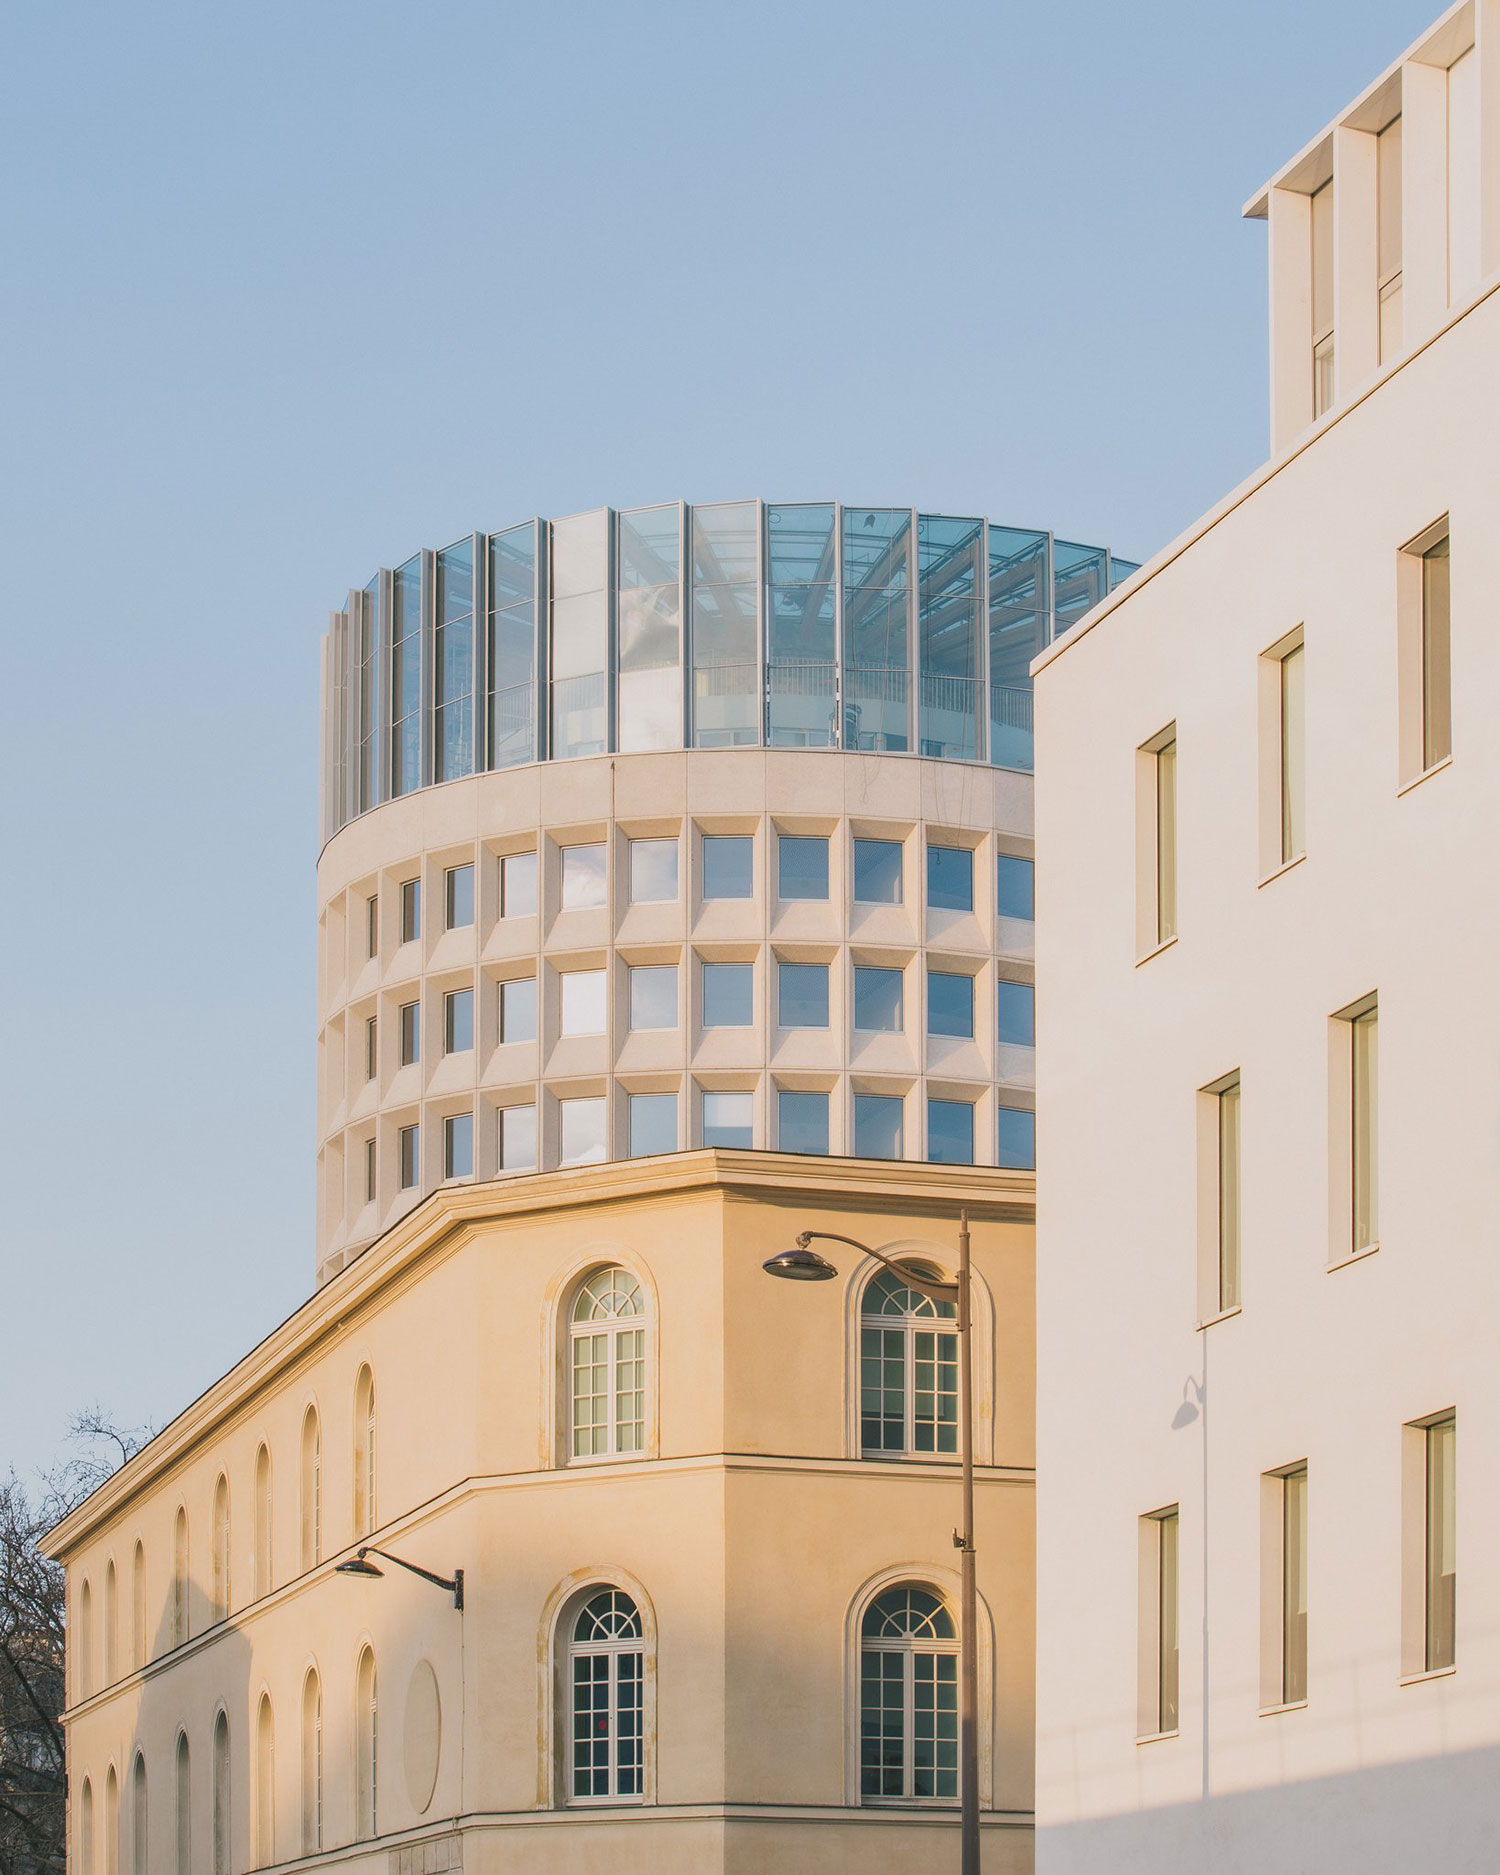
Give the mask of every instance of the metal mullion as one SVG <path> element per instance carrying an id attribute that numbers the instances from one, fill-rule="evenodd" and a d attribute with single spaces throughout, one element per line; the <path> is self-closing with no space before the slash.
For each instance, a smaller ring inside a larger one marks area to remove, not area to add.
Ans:
<path id="1" fill-rule="evenodd" d="M 908 1635 L 902 1652 L 903 1666 L 903 1797 L 915 1801 L 915 1669 L 916 1649 L 913 1641 Z"/>
<path id="2" fill-rule="evenodd" d="M 472 631 L 471 681 L 472 687 L 472 773 L 482 773 L 489 768 L 488 702 L 489 567 L 488 536 L 477 532 L 472 537 L 471 617 Z"/>
<path id="3" fill-rule="evenodd" d="M 604 1655 L 606 1661 L 607 1771 L 607 1796 L 618 1797 L 618 1766 L 619 1744 L 618 1709 L 618 1683 L 619 1653 L 606 1644 Z"/>
<path id="4" fill-rule="evenodd" d="M 422 549 L 419 556 L 419 617 L 420 621 L 419 710 L 419 741 L 418 786 L 428 785 L 437 779 L 437 741 L 434 722 L 435 674 L 435 622 L 436 554 L 432 549 Z"/>
<path id="5" fill-rule="evenodd" d="M 915 1412 L 916 1378 L 915 1325 L 908 1315 L 903 1325 L 905 1371 L 904 1380 L 905 1456 L 914 1456 L 917 1450 L 915 1436 L 916 1416 Z"/>

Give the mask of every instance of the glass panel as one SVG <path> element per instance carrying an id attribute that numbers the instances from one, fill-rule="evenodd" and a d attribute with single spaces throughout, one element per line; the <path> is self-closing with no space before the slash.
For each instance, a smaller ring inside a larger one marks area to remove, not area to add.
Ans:
<path id="1" fill-rule="evenodd" d="M 536 525 L 528 523 L 490 538 L 489 691 L 489 766 L 497 770 L 535 760 L 536 558 Z"/>
<path id="2" fill-rule="evenodd" d="M 675 1094 L 633 1095 L 629 1097 L 629 1152 L 631 1157 L 646 1156 L 675 1152 L 677 1148 L 677 1103 Z"/>
<path id="3" fill-rule="evenodd" d="M 928 1035 L 972 1039 L 974 1032 L 974 980 L 966 975 L 928 970 Z"/>
<path id="4" fill-rule="evenodd" d="M 605 847 L 602 843 L 566 847 L 562 852 L 561 906 L 563 910 L 599 907 L 607 903 L 607 868 Z"/>
<path id="5" fill-rule="evenodd" d="M 1286 1475 L 1283 1481 L 1283 1703 L 1291 1703 L 1307 1699 L 1307 1471 L 1301 1470 Z"/>
<path id="6" fill-rule="evenodd" d="M 836 614 L 834 512 L 832 505 L 778 506 L 767 509 L 767 687 L 770 698 L 770 744 L 783 747 L 831 747 L 836 743 Z"/>
<path id="7" fill-rule="evenodd" d="M 782 1089 L 778 1093 L 778 1148 L 785 1152 L 826 1155 L 829 1149 L 828 1094 L 821 1092 L 801 1092 Z"/>
<path id="8" fill-rule="evenodd" d="M 501 861 L 501 918 L 535 915 L 537 909 L 537 857 L 534 851 L 504 856 Z"/>
<path id="9" fill-rule="evenodd" d="M 421 778 L 421 642 L 420 557 L 416 555 L 395 572 L 393 583 L 393 612 L 389 688 L 391 716 L 391 796 L 399 796 L 419 786 Z"/>
<path id="10" fill-rule="evenodd" d="M 900 842 L 857 838 L 854 842 L 854 899 L 856 903 L 897 904 L 902 903 L 902 848 Z"/>
<path id="11" fill-rule="evenodd" d="M 825 837 L 796 837 L 781 834 L 778 840 L 778 896 L 784 900 L 828 900 L 829 844 Z"/>
<path id="12" fill-rule="evenodd" d="M 1423 768 L 1430 767 L 1451 755 L 1450 580 L 1450 541 L 1446 536 L 1423 555 Z"/>
<path id="13" fill-rule="evenodd" d="M 1135 573 L 1140 570 L 1140 563 L 1127 561 L 1111 554 L 1110 559 L 1110 590 L 1122 584 Z"/>
<path id="14" fill-rule="evenodd" d="M 537 1166 L 537 1110 L 534 1103 L 503 1108 L 499 1115 L 500 1140 L 499 1163 L 501 1171 L 531 1170 Z"/>
<path id="15" fill-rule="evenodd" d="M 356 790 L 357 810 L 363 812 L 375 803 L 378 796 L 377 751 L 379 710 L 378 687 L 380 628 L 379 578 L 365 587 L 357 641 L 357 699 L 356 703 L 357 765 Z"/>
<path id="16" fill-rule="evenodd" d="M 730 963 L 706 963 L 702 966 L 703 1024 L 704 1029 L 723 1027 L 735 1028 L 751 1026 L 753 1021 L 753 968 L 750 964 Z"/>
<path id="17" fill-rule="evenodd" d="M 1106 595 L 1108 556 L 1106 549 L 1055 539 L 1053 547 L 1053 628 L 1055 637 L 1059 637 L 1075 624 Z"/>
<path id="18" fill-rule="evenodd" d="M 454 1053 L 472 1050 L 474 1042 L 474 1029 L 473 1016 L 474 994 L 472 989 L 462 989 L 445 994 L 445 1053 Z"/>
<path id="19" fill-rule="evenodd" d="M 1174 1512 L 1158 1519 L 1159 1544 L 1158 1663 L 1158 1731 L 1165 1732 L 1176 1731 L 1179 1721 L 1178 1580 L 1179 1520 Z"/>
<path id="20" fill-rule="evenodd" d="M 474 920 L 474 868 L 472 864 L 447 869 L 445 880 L 445 923 L 448 930 L 472 927 Z"/>
<path id="21" fill-rule="evenodd" d="M 1035 1141 L 1035 1113 L 1029 1109 L 1001 1106 L 997 1112 L 997 1166 L 1002 1169 L 1034 1170 L 1036 1162 Z"/>
<path id="22" fill-rule="evenodd" d="M 617 746 L 624 751 L 683 747 L 681 667 L 680 509 L 675 504 L 619 515 L 617 522 Z"/>
<path id="23" fill-rule="evenodd" d="M 444 1122 L 444 1178 L 467 1178 L 473 1176 L 473 1118 L 471 1114 L 448 1116 Z"/>
<path id="24" fill-rule="evenodd" d="M 1035 916 L 1034 897 L 1034 863 L 1030 860 L 1001 854 L 997 859 L 997 915 L 1003 917 L 1033 922 Z"/>
<path id="25" fill-rule="evenodd" d="M 415 1125 L 400 1129 L 398 1139 L 399 1184 L 402 1189 L 412 1189 L 418 1184 L 418 1130 Z"/>
<path id="26" fill-rule="evenodd" d="M 632 903 L 658 903 L 675 901 L 678 896 L 678 842 L 675 838 L 631 840 L 630 845 L 630 865 L 631 873 L 630 896 Z"/>
<path id="27" fill-rule="evenodd" d="M 501 1043 L 534 1042 L 537 1038 L 537 983 L 534 976 L 506 981 L 500 985 L 500 1039 Z"/>
<path id="28" fill-rule="evenodd" d="M 998 1040 L 1001 1045 L 1031 1048 L 1035 1046 L 1034 990 L 1032 985 L 1000 979 L 997 983 Z"/>
<path id="29" fill-rule="evenodd" d="M 1156 753 L 1157 913 L 1157 941 L 1162 944 L 1177 934 L 1177 859 L 1176 836 L 1177 801 L 1176 796 L 1177 750 L 1175 738 L 1162 746 Z"/>
<path id="30" fill-rule="evenodd" d="M 928 1160 L 937 1163 L 973 1164 L 974 1160 L 974 1108 L 970 1102 L 928 1098 Z"/>
<path id="31" fill-rule="evenodd" d="M 979 753 L 981 672 L 980 610 L 982 586 L 981 558 L 984 529 L 981 519 L 922 515 L 918 522 L 919 554 L 918 642 L 921 679 L 920 751 L 927 756 L 949 759 L 975 759 Z"/>
<path id="32" fill-rule="evenodd" d="M 563 973 L 560 978 L 560 1033 L 565 1036 L 603 1034 L 606 1024 L 606 972 L 602 970 L 577 970 Z"/>
<path id="33" fill-rule="evenodd" d="M 750 899 L 753 895 L 753 838 L 749 836 L 705 836 L 702 840 L 702 899 Z"/>
<path id="34" fill-rule="evenodd" d="M 630 1029 L 635 1030 L 666 1030 L 675 1028 L 678 1023 L 677 969 L 675 965 L 630 968 L 629 975 L 630 1009 Z"/>
<path id="35" fill-rule="evenodd" d="M 911 514 L 909 510 L 844 510 L 842 547 L 844 592 L 844 747 L 901 752 L 910 748 L 910 700 Z"/>
<path id="36" fill-rule="evenodd" d="M 751 746 L 761 741 L 762 683 L 758 645 L 759 555 L 756 503 L 739 503 L 692 510 L 692 577 L 693 747 Z"/>
<path id="37" fill-rule="evenodd" d="M 973 912 L 973 853 L 968 849 L 929 844 L 927 848 L 927 904 L 930 909 L 943 909 L 967 912 Z"/>
<path id="38" fill-rule="evenodd" d="M 605 1141 L 605 1102 L 603 1098 L 580 1098 L 560 1101 L 560 1165 L 565 1166 L 602 1162 L 606 1156 Z"/>
<path id="39" fill-rule="evenodd" d="M 421 931 L 420 906 L 420 882 L 414 879 L 403 882 L 401 888 L 401 940 L 403 944 L 417 940 Z"/>
<path id="40" fill-rule="evenodd" d="M 1425 1666 L 1428 1671 L 1453 1666 L 1456 1656 L 1456 1582 L 1455 1549 L 1456 1502 L 1454 1462 L 1455 1450 L 1455 1420 L 1449 1419 L 1426 1428 L 1427 1467 L 1426 1549 L 1427 1553 Z"/>
<path id="41" fill-rule="evenodd" d="M 1281 857 L 1284 864 L 1304 852 L 1304 651 L 1299 645 L 1283 657 L 1280 663 L 1281 721 Z"/>
<path id="42" fill-rule="evenodd" d="M 401 1005 L 399 1012 L 399 1033 L 400 1065 L 405 1066 L 416 1064 L 419 1059 L 420 1035 L 419 1015 L 420 1007 L 416 1001 Z"/>
<path id="43" fill-rule="evenodd" d="M 1372 1009 L 1351 1023 L 1352 1069 L 1353 1250 L 1360 1250 L 1378 1242 L 1377 1106 L 1378 1102 L 1377 1011 Z"/>
<path id="44" fill-rule="evenodd" d="M 1240 1297 L 1240 1086 L 1237 1081 L 1218 1095 L 1219 1149 L 1219 1309 L 1226 1310 L 1239 1306 Z"/>
<path id="45" fill-rule="evenodd" d="M 606 701 L 607 623 L 606 570 L 607 514 L 600 510 L 552 523 L 552 592 L 551 623 L 552 755 L 561 758 L 602 753 L 607 746 Z"/>
<path id="46" fill-rule="evenodd" d="M 702 1095 L 702 1123 L 703 1145 L 709 1147 L 748 1149 L 753 1148 L 753 1096 L 748 1092 L 728 1092 L 704 1091 Z"/>
<path id="47" fill-rule="evenodd" d="M 854 1149 L 857 1156 L 885 1159 L 900 1159 L 903 1155 L 903 1101 L 898 1097 L 856 1094 L 854 1098 Z"/>
<path id="48" fill-rule="evenodd" d="M 903 1025 L 903 972 L 898 969 L 856 966 L 854 972 L 854 1027 L 856 1031 L 899 1031 Z"/>
<path id="49" fill-rule="evenodd" d="M 474 569 L 472 540 L 466 540 L 440 552 L 436 558 L 436 608 L 434 678 L 435 735 L 434 740 L 434 779 L 439 782 L 459 778 L 474 771 Z"/>
<path id="50" fill-rule="evenodd" d="M 1030 664 L 1047 643 L 1050 610 L 1047 565 L 1047 536 L 1041 532 L 989 527 L 990 761 L 995 764 L 1029 772 L 1033 767 L 1033 703 Z"/>
<path id="51" fill-rule="evenodd" d="M 778 966 L 778 1022 L 782 1028 L 828 1028 L 829 1022 L 828 965 L 780 962 Z"/>
<path id="52" fill-rule="evenodd" d="M 894 1651 L 863 1649 L 861 1657 L 861 1796 L 868 1798 L 899 1798 L 905 1795 L 904 1746 L 905 1699 L 904 1690 L 906 1656 Z"/>
<path id="53" fill-rule="evenodd" d="M 1377 137 L 1377 272 L 1382 285 L 1402 270 L 1402 119 L 1397 115 Z"/>

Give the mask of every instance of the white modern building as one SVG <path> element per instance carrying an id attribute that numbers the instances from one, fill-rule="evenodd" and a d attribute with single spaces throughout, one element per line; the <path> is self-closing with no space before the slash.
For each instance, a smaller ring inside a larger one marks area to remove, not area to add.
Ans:
<path id="1" fill-rule="evenodd" d="M 1500 1381 L 1488 1326 L 1500 1301 L 1494 1220 L 1500 1208 L 1500 875 L 1493 852 L 1500 815 L 1500 578 L 1493 544 L 1500 483 L 1500 4 L 1469 0 L 1451 10 L 1256 194 L 1246 211 L 1270 230 L 1272 459 L 1038 660 L 1038 1869 L 1045 1875 L 1225 1870 L 1491 1871 L 1500 1860 Z"/>

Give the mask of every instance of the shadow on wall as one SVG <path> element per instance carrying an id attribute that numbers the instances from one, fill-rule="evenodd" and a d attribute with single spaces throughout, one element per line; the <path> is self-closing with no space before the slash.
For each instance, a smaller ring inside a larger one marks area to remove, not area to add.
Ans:
<path id="1" fill-rule="evenodd" d="M 1036 1875 L 1158 1875 L 1164 1869 L 1212 1871 L 1212 1875 L 1263 1875 L 1274 1869 L 1297 1875 L 1426 1875 L 1490 1875 L 1500 1864 L 1500 1745 L 1413 1760 L 1114 1816 L 1048 1827 L 1039 1819 L 1036 1843 Z"/>

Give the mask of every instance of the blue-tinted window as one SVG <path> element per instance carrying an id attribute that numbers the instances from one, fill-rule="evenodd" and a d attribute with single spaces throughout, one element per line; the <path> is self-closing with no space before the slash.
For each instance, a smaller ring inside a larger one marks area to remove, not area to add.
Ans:
<path id="1" fill-rule="evenodd" d="M 1047 643 L 1050 612 L 1047 536 L 1043 533 L 990 526 L 989 533 L 990 761 L 997 765 L 1025 771 L 1033 769 L 1033 701 L 1030 665 Z"/>
<path id="2" fill-rule="evenodd" d="M 692 726 L 694 747 L 726 747 L 758 744 L 761 740 L 762 686 L 757 623 L 760 575 L 756 503 L 746 502 L 695 508 L 692 514 Z"/>
<path id="3" fill-rule="evenodd" d="M 466 1178 L 473 1176 L 473 1113 L 447 1116 L 444 1120 L 444 1175 L 445 1179 Z"/>
<path id="4" fill-rule="evenodd" d="M 474 624 L 473 607 L 474 569 L 472 541 L 462 541 L 436 555 L 436 608 L 434 672 L 434 780 L 441 782 L 469 775 L 474 769 Z"/>
<path id="5" fill-rule="evenodd" d="M 834 509 L 831 504 L 772 507 L 767 509 L 767 688 L 769 700 L 769 742 L 778 747 L 832 747 L 836 741 L 836 607 Z"/>
<path id="6" fill-rule="evenodd" d="M 1003 1045 L 1035 1047 L 1034 989 L 1032 985 L 1002 979 L 997 982 L 998 1040 Z"/>
<path id="7" fill-rule="evenodd" d="M 420 1060 L 420 1003 L 413 1001 L 400 1006 L 398 1019 L 399 1027 L 399 1062 L 402 1067 L 415 1064 Z"/>
<path id="8" fill-rule="evenodd" d="M 362 812 L 374 804 L 379 794 L 377 757 L 379 710 L 380 582 L 377 576 L 364 590 L 352 651 L 357 685 L 356 716 L 356 790 L 357 810 Z M 357 622 L 351 614 L 351 631 Z"/>
<path id="9" fill-rule="evenodd" d="M 501 1043 L 534 1042 L 537 1038 L 537 983 L 534 976 L 505 981 L 499 986 L 500 1038 Z"/>
<path id="10" fill-rule="evenodd" d="M 778 840 L 778 896 L 784 900 L 827 900 L 829 893 L 828 839 L 821 837 L 808 837 L 781 835 Z"/>
<path id="11" fill-rule="evenodd" d="M 444 1039 L 445 1053 L 459 1053 L 472 1050 L 474 1043 L 474 994 L 472 989 L 461 989 L 446 993 L 444 1001 Z"/>
<path id="12" fill-rule="evenodd" d="M 1053 550 L 1053 588 L 1054 636 L 1059 637 L 1068 630 L 1105 596 L 1108 554 L 1105 549 L 1055 539 Z"/>
<path id="13" fill-rule="evenodd" d="M 1109 585 L 1112 590 L 1138 571 L 1141 563 L 1130 562 L 1110 555 Z"/>
<path id="14" fill-rule="evenodd" d="M 910 705 L 911 516 L 908 509 L 843 510 L 844 643 L 844 747 L 854 749 L 903 752 L 911 746 Z"/>
<path id="15" fill-rule="evenodd" d="M 753 1145 L 753 1095 L 747 1091 L 705 1091 L 702 1095 L 702 1130 L 704 1146 L 731 1149 L 750 1149 Z"/>
<path id="16" fill-rule="evenodd" d="M 447 869 L 445 877 L 445 923 L 448 930 L 472 927 L 474 920 L 474 868 L 472 863 Z"/>
<path id="17" fill-rule="evenodd" d="M 391 713 L 391 795 L 398 796 L 418 787 L 421 781 L 421 645 L 420 556 L 415 556 L 395 572 L 393 583 L 393 610 L 389 690 Z"/>
<path id="18" fill-rule="evenodd" d="M 398 1135 L 398 1176 L 400 1188 L 404 1190 L 415 1188 L 419 1180 L 419 1131 L 416 1124 L 400 1128 Z"/>
<path id="19" fill-rule="evenodd" d="M 782 1089 L 778 1091 L 778 1148 L 786 1152 L 827 1155 L 829 1148 L 828 1094 L 822 1092 L 802 1092 Z"/>
<path id="20" fill-rule="evenodd" d="M 753 895 L 753 838 L 749 836 L 705 836 L 702 840 L 702 896 L 705 901 L 716 899 L 750 899 Z"/>
<path id="21" fill-rule="evenodd" d="M 981 569 L 984 529 L 981 519 L 921 515 L 919 519 L 919 579 L 918 634 L 921 687 L 919 745 L 922 755 L 947 759 L 974 759 L 979 751 L 982 680 L 980 614 L 982 584 Z"/>
<path id="22" fill-rule="evenodd" d="M 974 979 L 967 975 L 928 970 L 928 1035 L 972 1039 L 974 1034 Z"/>
<path id="23" fill-rule="evenodd" d="M 927 903 L 929 908 L 973 912 L 973 855 L 970 849 L 930 844 L 927 848 Z"/>
<path id="24" fill-rule="evenodd" d="M 677 1149 L 676 1095 L 672 1094 L 629 1095 L 629 1153 L 631 1157 L 648 1156 L 673 1152 Z"/>
<path id="25" fill-rule="evenodd" d="M 675 1029 L 678 1019 L 677 969 L 675 965 L 659 966 L 634 966 L 629 969 L 629 1025 L 632 1031 Z"/>
<path id="26" fill-rule="evenodd" d="M 778 966 L 778 1023 L 783 1028 L 827 1028 L 829 1021 L 828 965 L 780 962 Z"/>
<path id="27" fill-rule="evenodd" d="M 1035 1168 L 1035 1115 L 1031 1110 L 1001 1106 L 998 1113 L 997 1165 L 1004 1169 L 1031 1170 Z"/>
<path id="28" fill-rule="evenodd" d="M 1029 921 L 1034 920 L 1034 865 L 1032 860 L 1001 854 L 997 860 L 997 913 L 1000 917 Z"/>
<path id="29" fill-rule="evenodd" d="M 703 1009 L 703 1028 L 750 1027 L 753 1021 L 753 966 L 747 963 L 705 963 L 702 967 Z"/>
<path id="30" fill-rule="evenodd" d="M 535 760 L 536 552 L 536 525 L 530 522 L 490 538 L 489 686 L 489 766 L 497 770 Z"/>
<path id="31" fill-rule="evenodd" d="M 854 842 L 854 899 L 856 903 L 897 904 L 902 903 L 902 848 L 900 842 L 857 838 Z"/>
<path id="32" fill-rule="evenodd" d="M 854 1028 L 859 1031 L 899 1031 L 903 1025 L 903 974 L 901 970 L 878 967 L 856 966 L 854 972 Z"/>
<path id="33" fill-rule="evenodd" d="M 854 1100 L 855 1155 L 869 1158 L 898 1159 L 903 1156 L 903 1101 L 898 1097 L 856 1094 Z"/>
<path id="34" fill-rule="evenodd" d="M 970 1164 L 974 1163 L 974 1106 L 969 1102 L 930 1098 L 928 1102 L 928 1160 L 937 1163 Z"/>

